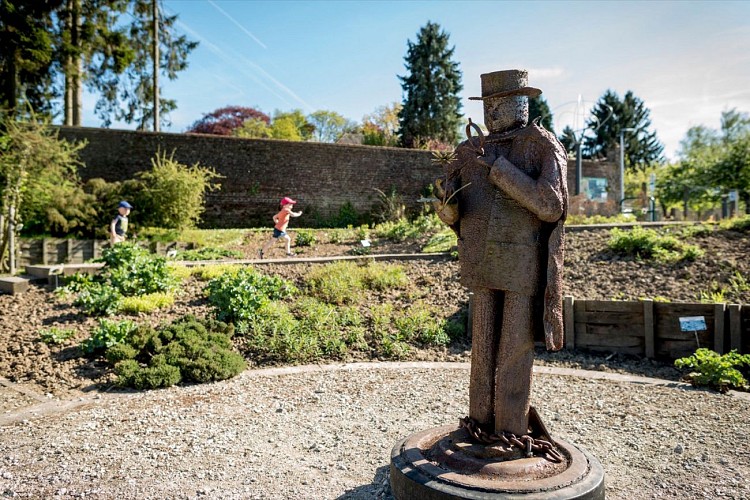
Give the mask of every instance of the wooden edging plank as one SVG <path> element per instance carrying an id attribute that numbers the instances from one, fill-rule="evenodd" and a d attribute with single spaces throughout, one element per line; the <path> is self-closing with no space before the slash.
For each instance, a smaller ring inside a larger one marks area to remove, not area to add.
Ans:
<path id="1" fill-rule="evenodd" d="M 713 350 L 720 354 L 725 354 L 724 338 L 725 330 L 725 316 L 726 304 L 722 303 L 714 304 L 714 343 Z"/>
<path id="2" fill-rule="evenodd" d="M 731 350 L 741 351 L 741 305 L 737 304 L 728 304 L 729 316 L 730 346 Z"/>
<path id="3" fill-rule="evenodd" d="M 655 356 L 655 339 L 654 316 L 654 302 L 650 299 L 642 300 L 643 304 L 644 326 L 645 350 L 645 354 L 646 358 L 653 359 Z"/>
<path id="4" fill-rule="evenodd" d="M 564 299 L 563 309 L 564 317 L 565 345 L 566 349 L 575 349 L 575 323 L 574 300 L 574 296 L 565 296 Z"/>

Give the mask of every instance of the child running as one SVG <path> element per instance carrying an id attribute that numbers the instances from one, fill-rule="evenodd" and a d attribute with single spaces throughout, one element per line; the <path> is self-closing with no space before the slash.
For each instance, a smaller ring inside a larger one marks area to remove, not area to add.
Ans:
<path id="1" fill-rule="evenodd" d="M 268 240 L 258 252 L 259 258 L 263 259 L 265 254 L 276 239 L 283 237 L 285 240 L 287 256 L 295 255 L 291 252 L 290 245 L 291 237 L 285 232 L 291 217 L 298 217 L 302 215 L 302 211 L 294 212 L 292 209 L 296 201 L 288 197 L 285 197 L 280 201 L 281 209 L 273 218 L 275 224 L 272 237 Z"/>

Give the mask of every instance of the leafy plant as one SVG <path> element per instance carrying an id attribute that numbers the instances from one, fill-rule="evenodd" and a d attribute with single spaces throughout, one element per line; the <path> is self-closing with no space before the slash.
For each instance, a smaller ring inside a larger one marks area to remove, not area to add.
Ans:
<path id="1" fill-rule="evenodd" d="M 295 246 L 300 247 L 308 247 L 312 246 L 317 243 L 317 239 L 313 231 L 305 230 L 300 230 L 296 232 L 295 241 Z"/>
<path id="2" fill-rule="evenodd" d="M 748 390 L 748 383 L 745 376 L 750 365 L 750 355 L 740 355 L 734 350 L 729 353 L 722 355 L 705 348 L 699 348 L 693 355 L 675 360 L 675 367 L 696 370 L 689 373 L 686 378 L 695 386 L 707 386 L 715 388 L 722 392 L 726 392 L 730 389 Z M 745 374 L 741 371 L 744 366 Z"/>
<path id="3" fill-rule="evenodd" d="M 720 228 L 724 230 L 729 230 L 741 232 L 745 232 L 750 231 L 750 215 L 745 215 L 745 216 L 723 220 L 720 224 Z"/>
<path id="4" fill-rule="evenodd" d="M 83 352 L 90 353 L 98 350 L 110 348 L 125 341 L 128 336 L 137 328 L 137 324 L 129 320 L 117 321 L 113 321 L 105 319 L 101 319 L 98 326 L 92 332 L 90 338 L 85 341 L 82 345 Z"/>
<path id="5" fill-rule="evenodd" d="M 232 273 L 225 273 L 211 280 L 207 286 L 208 300 L 215 308 L 218 320 L 234 323 L 240 333 L 246 333 L 248 321 L 254 318 L 262 307 L 271 301 L 285 298 L 294 294 L 296 290 L 293 284 L 283 279 L 262 274 L 251 268 L 247 267 Z"/>
<path id="6" fill-rule="evenodd" d="M 63 343 L 75 335 L 75 330 L 70 328 L 66 329 L 55 326 L 39 331 L 40 339 L 45 343 L 58 345 Z"/>
<path id="7" fill-rule="evenodd" d="M 383 238 L 397 242 L 401 242 L 410 239 L 414 239 L 428 234 L 432 234 L 444 229 L 444 225 L 435 214 L 422 213 L 413 220 L 403 218 L 396 221 L 389 221 L 376 225 L 373 229 L 374 234 L 379 238 Z"/>

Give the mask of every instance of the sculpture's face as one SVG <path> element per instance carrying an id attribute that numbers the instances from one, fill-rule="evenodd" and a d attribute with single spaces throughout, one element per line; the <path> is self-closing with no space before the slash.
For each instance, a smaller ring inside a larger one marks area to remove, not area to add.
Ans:
<path id="1" fill-rule="evenodd" d="M 514 96 L 510 97 L 489 99 L 484 101 L 484 112 L 485 124 L 490 132 L 502 132 L 525 126 L 528 122 L 528 98 L 525 96 Z"/>

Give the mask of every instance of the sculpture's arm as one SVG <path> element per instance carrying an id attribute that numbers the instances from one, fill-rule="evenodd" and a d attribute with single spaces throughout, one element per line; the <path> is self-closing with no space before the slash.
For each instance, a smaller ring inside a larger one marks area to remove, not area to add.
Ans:
<path id="1" fill-rule="evenodd" d="M 547 156 L 543 162 L 541 173 L 538 179 L 534 180 L 501 155 L 495 160 L 488 176 L 490 181 L 523 206 L 535 214 L 542 220 L 546 222 L 555 222 L 563 215 L 565 201 L 562 190 L 562 182 L 566 182 L 561 177 L 562 169 L 558 162 L 557 155 L 552 154 Z"/>

